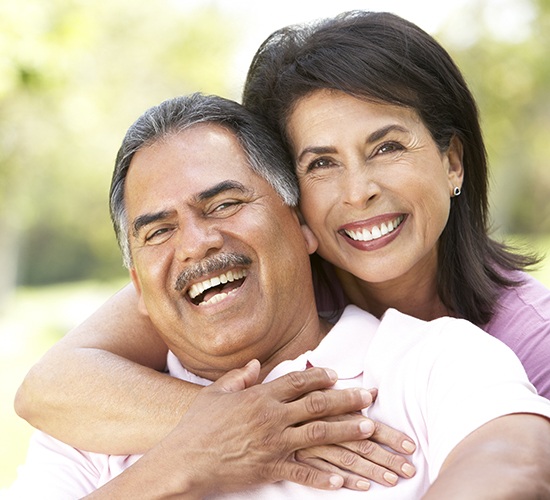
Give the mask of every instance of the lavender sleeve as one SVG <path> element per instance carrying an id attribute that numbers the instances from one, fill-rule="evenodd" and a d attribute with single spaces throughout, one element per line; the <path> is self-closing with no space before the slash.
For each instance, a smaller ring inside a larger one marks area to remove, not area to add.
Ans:
<path id="1" fill-rule="evenodd" d="M 482 328 L 490 334 L 505 343 L 514 351 L 521 361 L 530 380 L 536 388 L 539 394 L 550 400 L 550 290 L 541 283 L 529 275 L 521 273 L 521 278 L 525 280 L 523 285 L 504 290 L 499 299 L 497 311 L 492 320 Z"/>

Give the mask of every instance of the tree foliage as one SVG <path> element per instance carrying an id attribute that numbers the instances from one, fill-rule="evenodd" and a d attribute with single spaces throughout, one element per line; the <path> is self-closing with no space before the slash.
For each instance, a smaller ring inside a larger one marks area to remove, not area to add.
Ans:
<path id="1" fill-rule="evenodd" d="M 94 277 L 110 277 L 124 272 L 108 217 L 107 194 L 115 153 L 127 127 L 143 110 L 167 97 L 199 90 L 239 99 L 240 89 L 234 87 L 233 56 L 240 34 L 239 20 L 216 11 L 215 3 L 196 2 L 196 9 L 181 8 L 182 0 L 168 0 L 88 2 L 81 0 L 0 0 L 0 295 L 15 284 L 17 270 L 19 284 L 38 284 Z M 550 65 L 547 58 L 550 45 L 550 0 L 514 0 L 517 12 L 522 13 L 522 32 L 509 36 L 493 29 L 495 3 L 509 0 L 484 0 L 473 3 L 437 35 L 462 67 L 479 102 L 493 173 L 493 200 L 495 224 L 502 232 L 550 233 L 550 170 L 546 164 L 550 155 Z"/>
<path id="2" fill-rule="evenodd" d="M 122 272 L 119 254 L 108 217 L 107 192 L 116 151 L 126 129 L 142 111 L 165 98 L 197 90 L 236 97 L 230 87 L 231 56 L 236 39 L 237 24 L 234 19 L 230 29 L 216 9 L 207 5 L 192 11 L 179 9 L 177 3 L 163 0 L 91 2 L 76 0 L 21 0 L 14 2 L 3 0 L 0 4 L 0 235 L 0 294 L 13 284 L 17 268 L 20 283 L 31 284 L 107 276 Z"/>
<path id="3" fill-rule="evenodd" d="M 444 44 L 452 47 L 451 52 L 466 75 L 479 104 L 492 173 L 492 211 L 495 229 L 503 233 L 550 234 L 550 59 L 550 0 L 516 0 L 508 7 L 501 2 L 485 0 L 471 4 L 461 15 L 461 21 L 465 26 L 456 26 L 451 18 L 440 37 Z M 462 29 L 470 35 L 470 40 L 453 40 L 453 33 Z M 495 19 L 500 15 L 500 25 Z"/>

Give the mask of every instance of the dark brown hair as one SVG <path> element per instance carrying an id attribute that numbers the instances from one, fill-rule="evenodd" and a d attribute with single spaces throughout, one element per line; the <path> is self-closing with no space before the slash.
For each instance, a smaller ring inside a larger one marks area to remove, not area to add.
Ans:
<path id="1" fill-rule="evenodd" d="M 318 89 L 335 89 L 362 99 L 404 106 L 416 110 L 441 151 L 446 151 L 454 135 L 463 143 L 465 176 L 461 196 L 453 198 L 449 219 L 439 241 L 438 292 L 444 304 L 457 315 L 480 325 L 486 324 L 493 316 L 501 287 L 520 285 L 520 277 L 511 275 L 509 271 L 520 270 L 537 262 L 537 258 L 513 253 L 504 245 L 490 238 L 488 234 L 488 175 L 487 160 L 476 103 L 460 71 L 444 48 L 431 36 L 415 25 L 393 14 L 376 12 L 354 11 L 312 24 L 284 28 L 273 33 L 260 47 L 250 67 L 243 94 L 243 105 L 266 118 L 288 147 L 285 129 L 287 118 L 298 99 Z"/>

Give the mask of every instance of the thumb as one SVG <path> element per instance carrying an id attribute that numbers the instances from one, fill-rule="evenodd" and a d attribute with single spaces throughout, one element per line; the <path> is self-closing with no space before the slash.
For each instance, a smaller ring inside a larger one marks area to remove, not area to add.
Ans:
<path id="1" fill-rule="evenodd" d="M 222 391 L 227 392 L 236 392 L 250 387 L 256 383 L 258 379 L 261 366 L 259 360 L 253 359 L 241 368 L 234 369 L 225 374 L 216 381 L 213 385 Z"/>

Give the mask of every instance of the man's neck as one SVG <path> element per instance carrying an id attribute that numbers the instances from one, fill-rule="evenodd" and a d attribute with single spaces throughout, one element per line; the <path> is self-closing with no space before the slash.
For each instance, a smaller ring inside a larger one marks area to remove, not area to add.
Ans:
<path id="1" fill-rule="evenodd" d="M 315 311 L 315 316 L 308 319 L 292 338 L 278 349 L 270 356 L 266 359 L 262 361 L 262 366 L 259 379 L 262 382 L 268 374 L 281 362 L 294 359 L 304 353 L 315 349 L 330 330 L 333 325 L 318 316 Z"/>
<path id="2" fill-rule="evenodd" d="M 294 359 L 306 352 L 315 349 L 333 326 L 318 316 L 316 308 L 312 307 L 310 312 L 303 316 L 305 311 L 301 310 L 294 319 L 290 318 L 284 326 L 278 326 L 289 334 L 282 338 L 280 343 L 269 352 L 258 351 L 257 347 L 252 346 L 245 352 L 236 353 L 227 358 L 224 363 L 218 362 L 206 367 L 204 363 L 196 364 L 194 359 L 188 357 L 188 353 L 180 351 L 176 346 L 169 346 L 173 353 L 185 369 L 195 375 L 208 380 L 216 380 L 231 369 L 241 367 L 254 358 L 258 359 L 261 363 L 261 369 L 258 381 L 261 382 L 281 362 Z M 266 337 L 271 334 L 267 332 Z"/>

